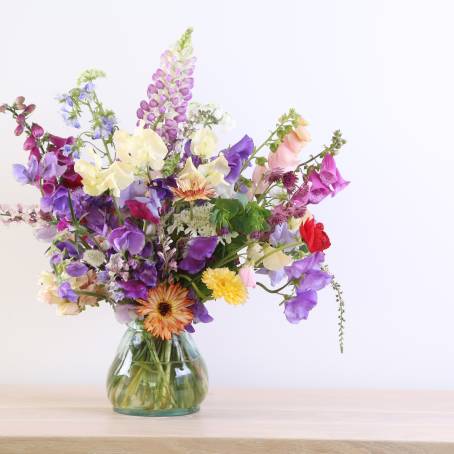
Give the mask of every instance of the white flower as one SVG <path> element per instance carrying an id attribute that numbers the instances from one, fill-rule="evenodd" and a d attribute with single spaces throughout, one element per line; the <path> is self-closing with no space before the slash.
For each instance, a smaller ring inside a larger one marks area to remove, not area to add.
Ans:
<path id="1" fill-rule="evenodd" d="M 285 266 L 290 265 L 293 261 L 291 257 L 286 255 L 283 251 L 268 245 L 264 247 L 263 266 L 269 270 L 276 271 L 281 270 Z"/>
<path id="2" fill-rule="evenodd" d="M 209 128 L 203 128 L 198 130 L 192 135 L 191 140 L 191 150 L 193 154 L 205 159 L 212 157 L 216 149 L 217 143 L 217 138 L 213 131 Z"/>
<path id="3" fill-rule="evenodd" d="M 164 165 L 164 160 L 168 151 L 166 146 L 162 139 L 156 132 L 151 129 L 145 129 L 139 126 L 132 135 L 125 131 L 119 130 L 115 132 L 113 138 L 118 157 L 121 162 L 130 164 L 135 168 L 141 170 L 149 168 L 156 171 L 160 171 Z"/>
<path id="4" fill-rule="evenodd" d="M 105 256 L 101 251 L 97 250 L 86 250 L 83 255 L 83 260 L 90 265 L 94 267 L 98 267 L 102 265 L 105 261 Z"/>

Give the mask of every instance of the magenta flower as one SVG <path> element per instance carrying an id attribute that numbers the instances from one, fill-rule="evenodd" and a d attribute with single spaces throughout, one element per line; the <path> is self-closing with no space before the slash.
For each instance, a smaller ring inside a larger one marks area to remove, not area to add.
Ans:
<path id="1" fill-rule="evenodd" d="M 309 203 L 317 204 L 329 195 L 331 192 L 330 188 L 324 184 L 320 177 L 319 173 L 312 171 L 309 176 L 308 180 L 311 184 L 309 192 Z"/>

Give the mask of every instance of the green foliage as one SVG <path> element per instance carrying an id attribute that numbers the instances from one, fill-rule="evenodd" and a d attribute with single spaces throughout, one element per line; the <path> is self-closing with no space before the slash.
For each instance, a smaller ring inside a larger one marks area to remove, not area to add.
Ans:
<path id="1" fill-rule="evenodd" d="M 177 167 L 180 161 L 180 153 L 176 153 L 166 158 L 162 172 L 165 177 L 167 177 L 175 173 Z"/>
<path id="2" fill-rule="evenodd" d="M 269 228 L 267 220 L 271 212 L 254 201 L 250 201 L 244 205 L 238 199 L 216 199 L 214 203 L 214 208 L 212 216 L 212 222 L 214 222 L 217 228 L 221 228 L 225 227 L 237 232 L 241 235 L 248 235 L 255 231 L 267 231 Z"/>
<path id="3" fill-rule="evenodd" d="M 86 70 L 81 74 L 77 80 L 77 85 L 80 86 L 89 82 L 91 82 L 99 78 L 103 78 L 107 76 L 106 75 L 102 70 L 94 69 L 90 69 Z"/>
<path id="4" fill-rule="evenodd" d="M 235 199 L 215 199 L 213 211 L 211 221 L 217 226 L 215 228 L 232 227 L 231 220 L 236 216 L 243 210 L 243 206 L 239 200 Z"/>
<path id="5" fill-rule="evenodd" d="M 301 117 L 293 107 L 287 113 L 283 115 L 278 119 L 278 123 L 276 124 L 276 128 L 268 144 L 271 151 L 275 151 L 283 140 L 285 136 L 298 126 Z"/>
<path id="6" fill-rule="evenodd" d="M 240 213 L 231 220 L 231 223 L 235 230 L 239 232 L 247 235 L 255 231 L 267 231 L 269 228 L 267 221 L 271 211 L 261 207 L 257 202 L 253 201 L 247 204 Z"/>

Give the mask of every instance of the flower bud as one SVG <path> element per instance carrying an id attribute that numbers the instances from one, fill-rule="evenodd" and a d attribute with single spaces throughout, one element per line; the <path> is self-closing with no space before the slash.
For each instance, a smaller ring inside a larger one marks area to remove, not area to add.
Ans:
<path id="1" fill-rule="evenodd" d="M 44 129 L 39 125 L 35 123 L 33 123 L 31 127 L 31 132 L 34 138 L 39 138 L 43 136 L 44 134 Z"/>

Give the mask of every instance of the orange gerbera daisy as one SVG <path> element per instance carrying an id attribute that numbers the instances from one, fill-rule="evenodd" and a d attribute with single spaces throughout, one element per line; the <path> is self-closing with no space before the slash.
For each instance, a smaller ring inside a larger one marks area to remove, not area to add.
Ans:
<path id="1" fill-rule="evenodd" d="M 177 198 L 187 201 L 204 200 L 208 200 L 215 196 L 215 191 L 206 182 L 202 182 L 196 179 L 182 179 L 177 182 L 177 188 L 171 188 L 172 191 Z"/>
<path id="2" fill-rule="evenodd" d="M 148 295 L 146 300 L 142 299 L 137 300 L 141 306 L 137 309 L 137 313 L 144 317 L 144 328 L 154 336 L 169 340 L 172 338 L 172 334 L 177 334 L 183 331 L 185 327 L 193 320 L 193 313 L 189 308 L 193 303 L 188 294 L 188 290 L 178 284 L 167 284 L 163 283 L 152 289 L 148 289 Z"/>

